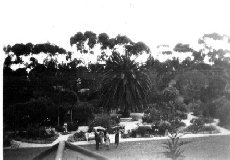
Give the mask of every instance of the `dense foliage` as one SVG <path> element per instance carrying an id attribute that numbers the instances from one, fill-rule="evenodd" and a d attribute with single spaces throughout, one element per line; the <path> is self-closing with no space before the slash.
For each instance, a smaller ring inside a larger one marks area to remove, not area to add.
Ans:
<path id="1" fill-rule="evenodd" d="M 4 47 L 5 57 L 3 72 L 3 108 L 4 130 L 25 130 L 29 127 L 34 126 L 50 126 L 63 125 L 65 121 L 74 124 L 71 128 L 78 125 L 86 125 L 91 124 L 91 126 L 100 125 L 107 127 L 116 124 L 104 116 L 94 119 L 94 114 L 109 112 L 113 111 L 122 113 L 122 116 L 128 116 L 131 111 L 146 112 L 143 120 L 149 123 L 158 123 L 162 121 L 167 122 L 177 127 L 181 125 L 180 120 L 186 118 L 185 112 L 191 111 L 197 115 L 209 118 L 216 118 L 220 119 L 220 124 L 226 127 L 230 127 L 230 109 L 229 105 L 230 97 L 230 60 L 227 56 L 230 52 L 226 49 L 215 48 L 209 41 L 222 41 L 226 35 L 221 35 L 216 33 L 206 34 L 198 40 L 202 49 L 195 50 L 188 44 L 178 43 L 172 51 L 165 45 L 159 46 L 158 49 L 163 46 L 165 49 L 159 52 L 163 55 L 169 55 L 176 53 L 185 55 L 190 52 L 192 56 L 182 60 L 177 57 L 161 62 L 153 57 L 148 46 L 142 42 L 134 42 L 125 35 L 119 35 L 113 38 L 104 33 L 98 35 L 90 31 L 76 33 L 70 39 L 70 44 L 74 49 L 76 46 L 76 52 L 70 52 L 54 44 L 49 43 L 35 44 L 29 43 L 25 44 L 19 43 L 13 45 Z M 97 51 L 99 46 L 100 52 L 96 61 L 87 63 L 84 59 L 76 58 L 76 55 L 88 55 L 93 57 Z M 150 56 L 144 63 L 139 63 L 136 59 L 145 54 Z M 204 59 L 208 59 L 212 63 L 208 63 Z M 61 57 L 65 59 L 60 61 Z"/>

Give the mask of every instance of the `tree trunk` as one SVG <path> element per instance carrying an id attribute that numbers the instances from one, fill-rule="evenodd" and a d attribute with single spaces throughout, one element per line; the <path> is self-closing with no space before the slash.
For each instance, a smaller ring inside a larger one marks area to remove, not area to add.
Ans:
<path id="1" fill-rule="evenodd" d="M 71 115 L 70 120 L 72 123 L 72 108 L 70 111 L 70 117 Z"/>

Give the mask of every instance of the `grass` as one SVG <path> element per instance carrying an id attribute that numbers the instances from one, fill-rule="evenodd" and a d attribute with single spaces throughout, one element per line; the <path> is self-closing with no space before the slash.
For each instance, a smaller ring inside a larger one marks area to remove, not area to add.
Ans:
<path id="1" fill-rule="evenodd" d="M 111 159 L 126 160 L 147 159 L 145 160 L 152 159 L 166 159 L 164 154 L 165 150 L 162 145 L 167 140 L 153 140 L 149 141 L 145 141 L 127 142 L 121 143 L 116 150 L 114 143 L 112 144 L 110 150 L 106 150 L 105 146 L 101 146 L 100 150 L 96 152 L 95 145 L 87 145 L 82 147 L 98 153 L 107 157 Z M 184 155 L 186 160 L 195 159 L 230 159 L 230 135 L 226 136 L 216 136 L 196 138 L 182 139 L 182 141 L 189 142 L 181 147 L 184 151 L 183 155 Z M 26 160 L 31 159 L 48 148 L 26 148 L 28 149 L 8 150 L 4 150 L 4 160 L 22 159 Z M 76 159 L 76 153 L 66 150 L 68 157 L 67 159 Z"/>
<path id="2" fill-rule="evenodd" d="M 42 152 L 48 149 L 49 148 L 43 147 L 39 148 L 25 148 L 19 149 L 21 148 L 17 149 L 4 149 L 3 152 L 3 159 L 6 160 L 30 160 L 34 158 L 36 156 Z"/>

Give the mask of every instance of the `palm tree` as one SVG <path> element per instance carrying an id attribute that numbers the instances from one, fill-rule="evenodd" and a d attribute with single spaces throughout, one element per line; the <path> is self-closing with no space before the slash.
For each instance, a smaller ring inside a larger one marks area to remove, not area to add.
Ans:
<path id="1" fill-rule="evenodd" d="M 150 80 L 147 74 L 145 73 L 144 68 L 137 66 L 139 64 L 129 58 L 131 57 L 127 54 L 123 55 L 119 55 L 118 53 L 114 52 L 110 58 L 106 62 L 106 66 L 104 76 L 102 80 L 102 94 L 101 99 L 102 105 L 108 112 L 112 109 L 119 109 L 123 112 L 123 116 L 129 116 L 130 111 L 138 111 L 144 107 L 147 103 L 147 100 L 151 84 Z"/>

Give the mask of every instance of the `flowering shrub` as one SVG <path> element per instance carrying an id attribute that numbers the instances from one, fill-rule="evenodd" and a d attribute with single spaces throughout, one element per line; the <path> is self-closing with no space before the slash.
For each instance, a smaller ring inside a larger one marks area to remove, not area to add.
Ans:
<path id="1" fill-rule="evenodd" d="M 205 124 L 205 119 L 203 118 L 200 118 L 196 119 L 192 119 L 191 121 L 192 125 L 189 126 L 183 131 L 195 133 L 202 132 L 207 132 L 211 133 L 213 132 L 217 132 L 219 131 L 215 128 L 217 127 L 211 126 L 207 126 L 203 125 Z"/>
<path id="2" fill-rule="evenodd" d="M 83 141 L 87 140 L 86 139 L 85 133 L 81 131 L 82 132 L 77 132 L 74 134 L 68 137 L 67 141 L 70 142 Z"/>

